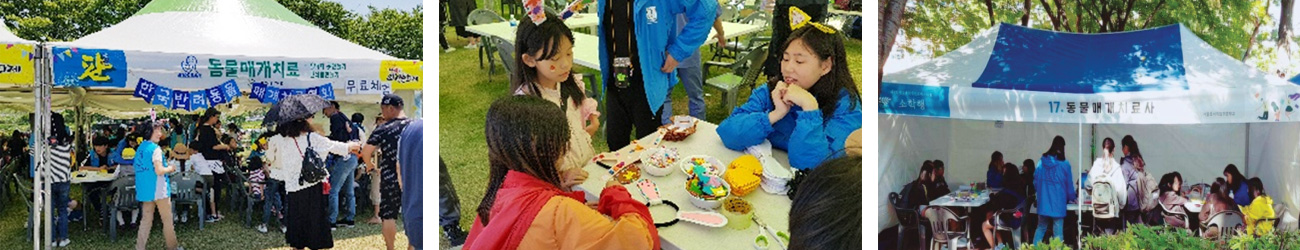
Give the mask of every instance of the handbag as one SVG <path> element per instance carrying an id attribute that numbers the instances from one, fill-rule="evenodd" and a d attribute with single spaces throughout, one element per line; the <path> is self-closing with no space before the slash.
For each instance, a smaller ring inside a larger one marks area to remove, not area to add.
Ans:
<path id="1" fill-rule="evenodd" d="M 328 174 L 327 170 L 325 168 L 324 160 L 312 149 L 310 133 L 307 137 L 308 142 L 308 146 L 306 150 L 303 150 L 298 144 L 297 140 L 294 140 L 295 144 L 303 158 L 299 181 L 300 185 L 304 185 L 307 183 L 313 183 L 322 181 Z"/>

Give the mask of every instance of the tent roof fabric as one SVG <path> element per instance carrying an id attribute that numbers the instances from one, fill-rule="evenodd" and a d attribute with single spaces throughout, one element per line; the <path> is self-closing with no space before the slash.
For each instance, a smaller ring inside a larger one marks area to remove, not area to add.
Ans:
<path id="1" fill-rule="evenodd" d="M 35 44 L 35 42 L 21 38 L 16 35 L 5 25 L 3 25 L 3 19 L 0 19 L 0 44 L 9 43 L 22 43 Z"/>
<path id="2" fill-rule="evenodd" d="M 263 17 L 293 23 L 311 26 L 312 24 L 306 20 L 298 16 L 288 9 L 272 0 L 256 0 L 234 1 L 229 0 L 213 1 L 162 0 L 152 1 L 132 16 L 139 16 L 148 14 L 170 12 L 226 12 L 243 13 L 247 15 Z"/>
<path id="3" fill-rule="evenodd" d="M 158 0 L 150 3 L 135 15 L 115 25 L 71 42 L 55 43 L 62 46 L 111 49 L 150 52 L 261 57 L 391 60 L 395 58 L 337 37 L 312 25 L 272 0 L 221 0 L 205 1 L 183 0 Z"/>
<path id="4" fill-rule="evenodd" d="M 1067 33 L 1034 29 L 1008 24 L 999 24 L 976 35 L 969 43 L 946 54 L 910 68 L 882 76 L 880 113 L 968 119 L 1034 122 L 1158 124 L 1231 123 L 1278 121 L 1300 121 L 1293 112 L 1300 109 L 1300 86 L 1259 70 L 1217 50 L 1180 24 L 1135 31 L 1098 34 Z"/>

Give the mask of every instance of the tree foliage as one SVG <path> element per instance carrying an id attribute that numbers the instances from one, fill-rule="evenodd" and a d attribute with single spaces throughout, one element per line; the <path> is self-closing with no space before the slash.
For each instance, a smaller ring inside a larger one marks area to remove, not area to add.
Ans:
<path id="1" fill-rule="evenodd" d="M 422 59 L 422 8 L 418 7 L 410 10 L 378 9 L 371 7 L 369 13 L 361 14 L 350 12 L 338 3 L 326 0 L 276 0 L 283 6 L 319 28 L 336 36 L 395 57 L 418 60 Z M 26 39 L 43 42 L 58 41 L 70 41 L 96 32 L 125 20 L 145 6 L 151 0 L 0 0 L 0 13 L 5 19 L 4 24 L 18 36 Z"/>

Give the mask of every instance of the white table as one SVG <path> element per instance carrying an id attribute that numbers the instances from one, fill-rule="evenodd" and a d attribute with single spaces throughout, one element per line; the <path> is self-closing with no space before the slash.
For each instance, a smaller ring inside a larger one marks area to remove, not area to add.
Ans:
<path id="1" fill-rule="evenodd" d="M 580 33 L 574 33 L 574 62 L 579 65 L 593 69 L 600 70 L 599 45 L 599 38 L 595 35 Z M 516 32 L 516 28 L 509 25 L 508 22 L 485 24 L 465 27 L 468 31 L 485 36 L 495 37 L 514 43 Z M 725 38 L 733 38 L 761 31 L 766 27 L 764 26 L 736 23 L 724 22 L 723 26 L 725 34 Z M 715 36 L 717 32 L 710 27 L 710 34 L 703 45 L 716 43 Z M 592 14 L 590 20 L 598 20 Z"/>
<path id="2" fill-rule="evenodd" d="M 675 225 L 657 229 L 664 249 L 752 249 L 754 240 L 760 233 L 756 223 L 744 230 L 735 230 L 724 227 L 720 228 L 707 227 L 687 222 L 680 222 Z M 678 149 L 682 157 L 700 154 L 711 156 L 726 164 L 745 153 L 726 149 L 722 144 L 716 132 L 717 125 L 702 121 L 697 124 L 697 132 L 680 142 L 672 142 L 664 141 L 661 145 Z M 754 216 L 773 229 L 788 233 L 788 216 L 792 202 L 787 196 L 770 194 L 759 188 L 741 198 L 752 204 L 755 209 Z M 657 177 L 643 173 L 642 178 L 649 179 L 656 183 L 663 199 L 677 204 L 682 211 L 703 211 L 689 202 L 690 197 L 684 189 L 686 177 L 680 170 L 674 169 L 673 173 L 663 177 Z M 586 190 L 588 201 L 595 201 L 609 176 L 608 171 L 596 164 L 590 163 L 584 166 L 590 177 L 579 188 Z M 675 215 L 670 207 L 663 205 L 656 205 L 649 208 L 652 217 L 659 222 L 671 220 Z M 779 163 L 789 167 L 787 152 L 773 150 L 772 155 Z M 646 202 L 639 189 L 635 184 L 624 185 L 636 200 Z M 659 136 L 657 132 L 639 140 L 641 144 L 650 147 Z M 773 241 L 772 249 L 779 249 Z"/>
<path id="3" fill-rule="evenodd" d="M 98 182 L 112 181 L 116 176 L 117 171 L 112 172 L 114 173 L 109 173 L 97 171 L 78 170 L 71 173 L 72 177 L 71 183 L 77 184 L 81 183 Z"/>
<path id="4" fill-rule="evenodd" d="M 954 191 L 947 195 L 937 198 L 929 203 L 930 206 L 953 207 L 963 207 L 968 208 L 981 206 L 989 202 L 991 198 L 990 197 L 992 192 L 988 191 L 985 191 L 979 194 L 976 198 L 968 200 L 957 200 L 955 195 L 962 191 Z"/>

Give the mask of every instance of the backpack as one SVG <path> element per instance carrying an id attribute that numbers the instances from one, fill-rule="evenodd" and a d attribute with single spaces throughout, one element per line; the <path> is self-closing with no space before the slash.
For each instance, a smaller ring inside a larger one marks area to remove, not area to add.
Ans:
<path id="1" fill-rule="evenodd" d="M 312 150 L 310 133 L 307 137 L 308 147 L 304 150 L 299 147 L 299 149 L 303 158 L 301 172 L 299 180 L 299 185 L 304 185 L 307 183 L 314 183 L 322 181 L 329 174 L 325 168 L 324 160 Z M 294 140 L 296 148 L 297 146 L 297 140 Z"/>
<path id="2" fill-rule="evenodd" d="M 1142 170 L 1139 175 L 1137 182 L 1138 192 L 1135 194 L 1138 195 L 1138 201 L 1140 201 L 1140 211 L 1149 211 L 1155 208 L 1158 204 L 1155 199 L 1159 196 L 1156 192 L 1156 186 L 1158 182 L 1148 173 Z"/>
<path id="3" fill-rule="evenodd" d="M 1094 214 L 1095 218 L 1115 218 L 1117 215 L 1118 209 L 1112 205 L 1118 202 L 1113 185 L 1105 181 L 1098 181 L 1093 183 L 1092 202 Z"/>

